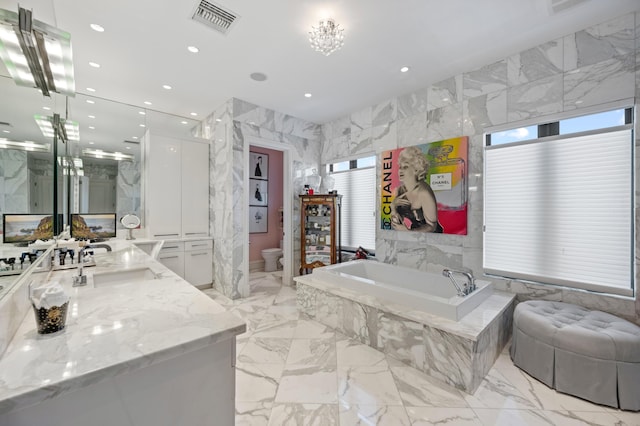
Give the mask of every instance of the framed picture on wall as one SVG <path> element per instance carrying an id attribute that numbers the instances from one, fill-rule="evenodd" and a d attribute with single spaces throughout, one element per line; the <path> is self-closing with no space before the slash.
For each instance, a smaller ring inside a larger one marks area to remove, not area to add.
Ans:
<path id="1" fill-rule="evenodd" d="M 268 232 L 267 219 L 267 207 L 253 206 L 249 206 L 249 233 L 264 233 Z"/>
<path id="2" fill-rule="evenodd" d="M 249 187 L 250 191 L 250 205 L 255 206 L 268 206 L 268 181 L 266 180 L 250 179 L 250 183 Z"/>
<path id="3" fill-rule="evenodd" d="M 250 179 L 261 179 L 265 180 L 268 179 L 268 155 L 260 153 L 250 152 L 249 165 Z"/>

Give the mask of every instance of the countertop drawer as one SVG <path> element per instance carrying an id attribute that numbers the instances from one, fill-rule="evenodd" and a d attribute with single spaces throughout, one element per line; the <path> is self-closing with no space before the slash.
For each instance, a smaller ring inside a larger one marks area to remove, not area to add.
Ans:
<path id="1" fill-rule="evenodd" d="M 171 242 L 165 242 L 162 247 L 160 251 L 161 254 L 165 253 L 178 252 L 183 252 L 185 247 L 185 243 L 180 241 L 176 242 L 177 241 L 173 241 Z"/>
<path id="2" fill-rule="evenodd" d="M 204 240 L 187 241 L 183 244 L 185 244 L 184 251 L 201 250 L 212 249 L 213 247 L 213 240 L 209 239 L 202 239 Z"/>

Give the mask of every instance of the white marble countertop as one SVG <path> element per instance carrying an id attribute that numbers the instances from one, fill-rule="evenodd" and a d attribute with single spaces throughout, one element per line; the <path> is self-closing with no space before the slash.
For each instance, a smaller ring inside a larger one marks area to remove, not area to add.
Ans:
<path id="1" fill-rule="evenodd" d="M 71 281 L 77 270 L 56 271 L 51 273 L 49 281 L 58 281 L 70 296 L 66 327 L 63 331 L 49 335 L 37 335 L 34 314 L 29 312 L 0 360 L 0 413 L 6 412 L 40 402 L 58 395 L 183 354 L 232 337 L 245 331 L 245 323 L 161 264 L 153 260 L 140 249 L 122 240 L 108 242 L 114 251 L 95 255 L 97 266 L 85 268 L 85 273 L 90 277 L 88 286 L 72 288 Z M 157 273 L 158 279 L 93 287 L 92 273 L 118 271 L 146 267 Z"/>

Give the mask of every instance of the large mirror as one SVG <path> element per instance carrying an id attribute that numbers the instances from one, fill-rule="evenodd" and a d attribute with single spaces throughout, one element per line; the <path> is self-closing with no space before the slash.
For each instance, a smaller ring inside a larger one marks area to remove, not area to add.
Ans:
<path id="1" fill-rule="evenodd" d="M 132 212 L 142 218 L 144 224 L 141 186 L 143 166 L 141 142 L 146 131 L 177 138 L 189 137 L 198 120 L 162 113 L 147 107 L 123 104 L 89 93 L 78 93 L 72 99 L 53 93 L 51 97 L 44 97 L 38 90 L 19 86 L 0 68 L 0 175 L 0 218 L 7 214 L 52 214 L 56 210 L 64 224 L 68 224 L 70 213 L 116 213 L 117 219 Z M 50 135 L 45 136 L 35 117 L 51 117 L 57 113 L 66 123 L 68 142 L 58 140 L 54 150 L 54 138 Z M 0 258 L 21 253 L 25 248 L 5 243 L 4 234 Z M 5 291 L 0 291 L 0 299 L 7 290 L 9 277 L 0 277 Z M 79 130 L 79 138 L 73 137 L 72 124 Z M 16 144 L 27 142 L 27 147 Z"/>

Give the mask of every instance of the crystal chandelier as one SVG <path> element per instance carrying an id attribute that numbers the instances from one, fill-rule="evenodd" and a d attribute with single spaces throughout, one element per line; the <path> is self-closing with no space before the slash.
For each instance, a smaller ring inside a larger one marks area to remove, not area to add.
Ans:
<path id="1" fill-rule="evenodd" d="M 343 29 L 340 29 L 333 19 L 320 20 L 318 27 L 312 27 L 312 31 L 309 32 L 309 40 L 313 48 L 324 55 L 327 56 L 339 49 L 344 45 L 344 38 Z"/>

